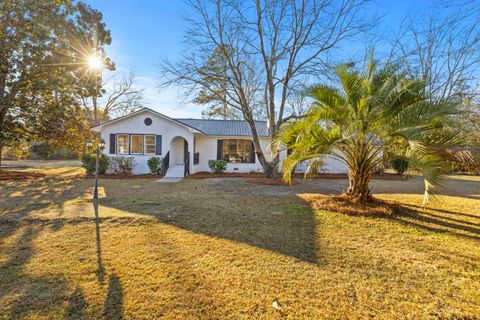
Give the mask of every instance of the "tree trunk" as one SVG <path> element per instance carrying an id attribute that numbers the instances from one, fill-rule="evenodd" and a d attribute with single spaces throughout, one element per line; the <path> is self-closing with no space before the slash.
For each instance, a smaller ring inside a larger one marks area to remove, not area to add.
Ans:
<path id="1" fill-rule="evenodd" d="M 266 164 L 264 167 L 264 171 L 267 178 L 272 178 L 274 179 L 279 177 L 278 171 L 278 167 L 277 165 L 279 161 L 278 160 L 278 156 L 279 158 L 278 154 L 271 162 L 266 162 Z"/>
<path id="2" fill-rule="evenodd" d="M 1 171 L 2 163 L 2 156 L 3 144 L 0 144 L 0 169 Z"/>
<path id="3" fill-rule="evenodd" d="M 371 199 L 371 195 L 369 187 L 369 182 L 371 178 L 371 172 L 353 171 L 355 172 L 349 172 L 349 187 L 346 194 L 357 202 L 362 203 L 366 203 Z"/>
<path id="4" fill-rule="evenodd" d="M 267 160 L 261 147 L 260 142 L 255 124 L 251 115 L 246 115 L 244 112 L 244 117 L 251 129 L 252 134 L 252 138 L 256 155 L 262 167 L 267 178 L 278 178 L 278 170 L 277 166 L 279 162 L 279 155 L 277 154 L 271 161 L 267 161 Z M 272 136 L 273 138 L 273 133 Z"/>

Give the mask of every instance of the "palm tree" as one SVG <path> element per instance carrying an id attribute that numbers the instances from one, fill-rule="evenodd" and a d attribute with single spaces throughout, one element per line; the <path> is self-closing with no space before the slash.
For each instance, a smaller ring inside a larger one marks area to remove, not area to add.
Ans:
<path id="1" fill-rule="evenodd" d="M 423 174 L 425 185 L 424 204 L 443 186 L 442 172 L 444 154 L 458 152 L 456 148 L 463 145 L 463 136 L 453 128 L 454 120 L 458 112 L 456 104 L 446 101 L 433 101 L 426 99 L 424 83 L 395 72 L 395 68 L 391 66 L 380 67 L 371 59 L 366 69 L 362 72 L 353 71 L 346 66 L 338 68 L 336 72 L 341 89 L 323 85 L 314 86 L 308 90 L 307 95 L 313 100 L 313 104 L 303 119 L 287 124 L 280 134 L 279 139 L 283 146 L 294 151 L 284 160 L 283 173 L 285 181 L 290 182 L 292 172 L 299 163 L 308 160 L 309 164 L 307 174 L 316 173 L 322 164 L 322 159 L 326 154 L 344 163 L 348 167 L 349 186 L 346 194 L 354 200 L 363 203 L 372 199 L 369 184 L 375 168 L 382 163 L 384 150 L 395 150 L 409 161 L 409 168 L 418 170 Z"/>

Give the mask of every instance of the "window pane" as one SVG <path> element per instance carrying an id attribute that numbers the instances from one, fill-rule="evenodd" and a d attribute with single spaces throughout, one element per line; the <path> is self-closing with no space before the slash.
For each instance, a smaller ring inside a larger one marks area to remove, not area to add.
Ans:
<path id="1" fill-rule="evenodd" d="M 222 159 L 229 162 L 236 163 L 250 163 L 250 148 L 251 142 L 250 140 L 232 139 L 223 140 L 223 152 Z"/>
<path id="2" fill-rule="evenodd" d="M 145 135 L 145 153 L 148 154 L 156 154 L 156 136 L 154 135 Z"/>
<path id="3" fill-rule="evenodd" d="M 129 141 L 128 136 L 127 134 L 119 134 L 121 135 L 117 135 L 117 153 L 120 154 L 128 154 L 129 145 Z"/>
<path id="4" fill-rule="evenodd" d="M 131 135 L 131 148 L 130 150 L 132 154 L 143 154 L 143 136 L 141 135 Z"/>

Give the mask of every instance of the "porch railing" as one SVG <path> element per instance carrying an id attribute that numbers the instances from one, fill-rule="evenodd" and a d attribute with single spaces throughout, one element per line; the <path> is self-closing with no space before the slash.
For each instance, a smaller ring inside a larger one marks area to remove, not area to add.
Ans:
<path id="1" fill-rule="evenodd" d="M 185 177 L 190 174 L 190 152 L 187 152 L 185 156 L 184 163 L 184 175 Z"/>
<path id="2" fill-rule="evenodd" d="M 166 176 L 165 175 L 169 167 L 169 152 L 167 152 L 165 156 L 162 160 L 162 165 L 161 169 L 162 173 L 162 176 Z"/>

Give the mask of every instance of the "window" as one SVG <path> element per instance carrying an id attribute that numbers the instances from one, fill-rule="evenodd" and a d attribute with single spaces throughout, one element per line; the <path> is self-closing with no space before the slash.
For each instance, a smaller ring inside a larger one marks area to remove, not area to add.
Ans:
<path id="1" fill-rule="evenodd" d="M 143 154 L 144 152 L 144 148 L 143 135 L 131 135 L 130 147 L 130 153 L 133 154 Z"/>
<path id="2" fill-rule="evenodd" d="M 129 135 L 127 134 L 118 134 L 117 137 L 117 154 L 128 154 L 129 152 Z"/>
<path id="3" fill-rule="evenodd" d="M 144 121 L 145 125 L 150 126 L 152 123 L 152 119 L 148 117 L 144 119 Z"/>
<path id="4" fill-rule="evenodd" d="M 145 147 L 144 145 L 145 153 L 146 154 L 156 154 L 156 136 L 154 135 L 145 135 L 144 137 L 144 141 Z"/>
<path id="5" fill-rule="evenodd" d="M 255 160 L 252 161 L 253 155 L 251 154 L 252 150 L 251 144 L 253 143 L 249 140 L 230 139 L 223 140 L 223 148 L 222 159 L 229 162 L 234 163 L 251 163 Z"/>

